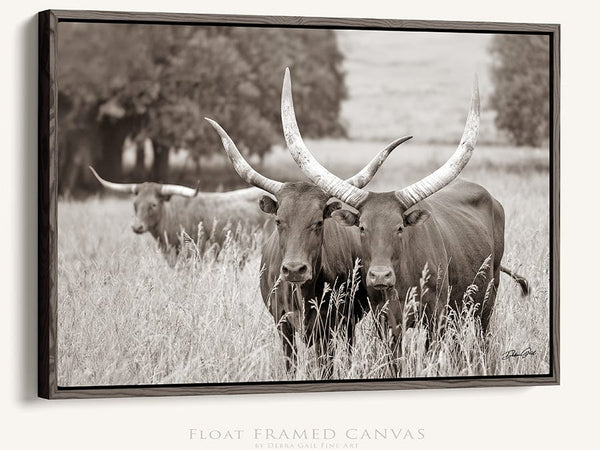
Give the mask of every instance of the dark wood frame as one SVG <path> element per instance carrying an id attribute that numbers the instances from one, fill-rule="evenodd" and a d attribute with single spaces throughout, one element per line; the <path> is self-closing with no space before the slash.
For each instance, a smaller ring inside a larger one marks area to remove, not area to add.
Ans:
<path id="1" fill-rule="evenodd" d="M 73 398 L 260 393 L 433 388 L 550 385 L 559 385 L 559 130 L 560 66 L 560 24 L 488 23 L 409 20 L 322 18 L 263 16 L 206 15 L 193 14 L 47 10 L 39 13 L 39 74 L 38 149 L 39 154 L 38 217 L 39 228 L 38 243 L 39 258 L 38 267 L 38 395 L 48 399 Z M 57 385 L 56 366 L 57 340 L 57 181 L 58 177 L 57 134 L 57 26 L 60 21 L 83 22 L 108 22 L 192 24 L 329 28 L 344 29 L 374 29 L 404 31 L 436 31 L 521 34 L 544 34 L 550 37 L 550 72 L 551 76 L 550 123 L 550 207 L 551 211 L 550 236 L 551 295 L 550 316 L 550 373 L 545 375 L 426 378 L 394 380 L 334 381 L 156 385 L 64 388 Z"/>

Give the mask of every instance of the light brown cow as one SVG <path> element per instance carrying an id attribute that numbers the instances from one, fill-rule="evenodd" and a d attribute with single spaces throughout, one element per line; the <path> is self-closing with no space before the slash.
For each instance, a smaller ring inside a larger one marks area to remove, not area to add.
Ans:
<path id="1" fill-rule="evenodd" d="M 148 182 L 142 183 L 113 183 L 101 178 L 91 166 L 90 169 L 101 184 L 107 189 L 112 191 L 133 194 L 135 218 L 131 228 L 137 234 L 149 232 L 156 239 L 163 253 L 179 252 L 181 245 L 181 237 L 183 230 L 197 243 L 200 223 L 204 231 L 204 239 L 200 244 L 200 249 L 205 250 L 208 236 L 214 232 L 211 242 L 221 247 L 226 236 L 227 223 L 234 229 L 239 224 L 254 227 L 268 226 L 269 216 L 261 212 L 258 207 L 258 201 L 265 193 L 262 189 L 253 187 L 220 193 L 216 192 L 202 192 L 185 186 L 161 184 Z"/>

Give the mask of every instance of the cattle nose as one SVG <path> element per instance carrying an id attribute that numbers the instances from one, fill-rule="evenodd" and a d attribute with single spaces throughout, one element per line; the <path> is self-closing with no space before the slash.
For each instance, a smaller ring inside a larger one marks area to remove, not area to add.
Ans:
<path id="1" fill-rule="evenodd" d="M 294 282 L 303 282 L 307 280 L 310 275 L 308 265 L 304 263 L 298 262 L 284 262 L 281 267 L 281 272 L 283 276 L 287 281 Z"/>
<path id="2" fill-rule="evenodd" d="M 133 224 L 131 227 L 134 232 L 139 234 L 144 232 L 144 228 L 143 224 Z"/>
<path id="3" fill-rule="evenodd" d="M 369 269 L 367 275 L 367 286 L 373 287 L 380 290 L 387 289 L 391 287 L 395 284 L 395 277 L 394 272 L 392 268 L 388 266 L 374 266 Z"/>

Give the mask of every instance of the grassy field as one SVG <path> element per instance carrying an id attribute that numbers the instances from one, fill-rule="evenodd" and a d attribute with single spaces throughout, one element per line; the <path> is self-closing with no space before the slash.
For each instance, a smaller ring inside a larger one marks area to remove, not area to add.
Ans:
<path id="1" fill-rule="evenodd" d="M 294 374 L 286 372 L 281 344 L 272 319 L 259 294 L 258 281 L 261 235 L 249 232 L 250 255 L 245 265 L 240 265 L 241 249 L 233 242 L 216 258 L 212 253 L 181 261 L 173 268 L 168 265 L 149 235 L 137 236 L 129 229 L 133 212 L 131 198 L 104 198 L 59 202 L 58 345 L 58 381 L 61 386 L 126 384 L 233 382 L 320 378 L 324 374 L 311 349 L 299 348 L 298 367 Z M 549 300 L 548 151 L 540 149 L 479 147 L 463 177 L 482 184 L 503 204 L 506 214 L 506 249 L 503 263 L 528 278 L 533 294 L 524 298 L 510 278 L 503 276 L 491 325 L 491 336 L 482 340 L 468 310 L 449 325 L 448 332 L 426 351 L 421 333 L 408 331 L 403 343 L 405 351 L 398 374 L 390 370 L 388 346 L 377 337 L 372 316 L 361 322 L 354 351 L 350 354 L 339 339 L 333 342 L 333 378 L 364 378 L 498 374 L 547 373 L 549 359 L 548 336 Z M 389 158 L 369 187 L 374 190 L 388 190 L 409 184 L 441 164 L 454 149 L 450 146 L 430 146 L 408 143 Z M 358 170 L 385 143 L 369 141 L 320 141 L 308 143 L 318 160 L 344 177 Z M 279 148 L 267 158 L 264 171 L 280 179 L 295 179 L 299 174 L 290 156 Z M 502 359 L 507 350 L 521 351 L 529 346 L 536 354 L 523 358 Z"/>
<path id="2" fill-rule="evenodd" d="M 338 43 L 344 56 L 343 65 L 348 96 L 342 105 L 341 116 L 350 137 L 354 139 L 393 139 L 400 134 L 412 134 L 423 142 L 452 143 L 457 137 L 453 130 L 456 125 L 461 131 L 469 102 L 473 77 L 477 74 L 481 96 L 481 134 L 480 143 L 507 143 L 506 137 L 496 129 L 494 124 L 495 112 L 488 105 L 493 89 L 490 74 L 491 58 L 488 51 L 492 36 L 488 34 L 361 31 L 337 31 Z"/>

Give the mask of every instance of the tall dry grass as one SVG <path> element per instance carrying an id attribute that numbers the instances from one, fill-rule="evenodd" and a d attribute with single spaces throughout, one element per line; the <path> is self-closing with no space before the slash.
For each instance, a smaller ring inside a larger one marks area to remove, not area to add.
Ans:
<path id="1" fill-rule="evenodd" d="M 299 344 L 296 371 L 287 372 L 281 342 L 274 322 L 263 303 L 258 286 L 261 237 L 257 230 L 235 230 L 222 251 L 196 252 L 193 242 L 186 242 L 189 255 L 170 267 L 149 235 L 135 236 L 129 227 L 133 211 L 130 198 L 95 198 L 85 201 L 59 201 L 58 286 L 58 380 L 60 386 L 237 382 L 300 379 L 370 379 L 374 378 L 528 374 L 548 372 L 549 313 L 548 180 L 547 153 L 533 150 L 479 148 L 464 177 L 480 183 L 502 202 L 506 212 L 506 248 L 503 263 L 528 278 L 533 294 L 523 299 L 517 286 L 507 275 L 502 276 L 488 336 L 482 336 L 474 308 L 468 304 L 459 314 L 450 315 L 444 333 L 440 331 L 426 349 L 424 326 L 404 330 L 401 360 L 395 361 L 389 337 L 379 329 L 379 318 L 369 314 L 358 324 L 354 346 L 350 352 L 344 327 L 334 330 L 327 367 L 313 349 Z M 375 190 L 391 189 L 415 180 L 442 159 L 449 150 L 445 147 L 430 149 L 414 147 L 405 154 L 391 156 L 369 187 Z M 311 142 L 311 148 L 324 163 L 342 175 L 355 171 L 367 158 L 354 142 Z M 349 285 L 331 286 L 332 303 L 348 301 L 357 281 L 353 276 Z M 293 165 L 276 154 L 272 157 L 280 171 L 293 173 Z M 530 347 L 536 354 L 525 357 L 503 358 L 507 350 L 521 351 Z M 337 155 L 343 155 L 338 168 L 333 163 Z M 413 302 L 418 301 L 419 288 L 415 289 Z M 380 147 L 375 142 L 365 147 Z"/>

